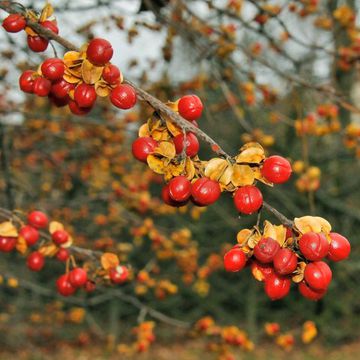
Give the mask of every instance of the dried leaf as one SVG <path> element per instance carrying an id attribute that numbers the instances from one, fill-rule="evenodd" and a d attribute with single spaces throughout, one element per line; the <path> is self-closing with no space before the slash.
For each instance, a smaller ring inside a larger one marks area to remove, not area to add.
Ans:
<path id="1" fill-rule="evenodd" d="M 103 269 L 108 270 L 111 268 L 113 268 L 117 267 L 120 263 L 119 259 L 117 255 L 113 253 L 104 253 L 101 257 L 101 264 L 103 268 Z"/>
<path id="2" fill-rule="evenodd" d="M 174 137 L 178 135 L 183 133 L 183 132 L 180 127 L 175 124 L 171 121 L 167 119 L 166 121 L 166 125 L 168 130 L 172 135 Z"/>
<path id="3" fill-rule="evenodd" d="M 237 235 L 237 242 L 242 246 L 246 244 L 251 235 L 252 235 L 253 231 L 249 229 L 243 229 L 239 231 Z"/>
<path id="4" fill-rule="evenodd" d="M 326 235 L 328 235 L 331 231 L 331 227 L 330 223 L 326 220 L 320 217 L 306 216 L 303 217 L 294 219 L 294 223 L 297 230 L 302 234 L 309 232 L 313 232 L 318 233 L 322 232 Z"/>
<path id="5" fill-rule="evenodd" d="M 176 151 L 175 147 L 173 143 L 168 141 L 161 141 L 156 148 L 155 148 L 153 153 L 156 154 L 160 155 L 168 159 L 173 159 L 176 155 Z"/>
<path id="6" fill-rule="evenodd" d="M 146 137 L 150 136 L 150 132 L 148 126 L 148 124 L 146 123 L 144 124 L 139 128 L 138 135 L 140 137 Z"/>
<path id="7" fill-rule="evenodd" d="M 47 3 L 42 10 L 41 13 L 39 20 L 40 23 L 46 21 L 54 12 L 53 8 L 50 3 Z"/>
<path id="8" fill-rule="evenodd" d="M 7 221 L 0 224 L 0 236 L 5 237 L 18 237 L 18 231 L 11 221 Z"/>
<path id="9" fill-rule="evenodd" d="M 25 254 L 28 248 L 28 246 L 25 240 L 22 236 L 19 236 L 16 243 L 16 249 L 19 253 L 24 254 Z"/>
<path id="10" fill-rule="evenodd" d="M 109 96 L 111 92 L 111 88 L 104 82 L 100 81 L 97 81 L 95 84 L 95 90 L 97 95 L 101 97 L 105 97 Z"/>
<path id="11" fill-rule="evenodd" d="M 185 170 L 186 176 L 188 180 L 192 180 L 194 178 L 195 174 L 195 167 L 193 162 L 188 156 L 185 161 Z"/>
<path id="12" fill-rule="evenodd" d="M 64 230 L 64 228 L 63 224 L 60 224 L 62 223 L 55 221 L 51 221 L 53 222 L 50 222 L 49 226 L 49 230 L 50 234 L 53 234 L 55 231 L 60 230 Z"/>
<path id="13" fill-rule="evenodd" d="M 205 176 L 211 179 L 212 180 L 218 181 L 220 177 L 221 177 L 225 170 L 230 164 L 225 160 L 220 158 L 212 158 L 206 165 L 204 171 Z"/>
<path id="14" fill-rule="evenodd" d="M 51 243 L 52 244 L 43 245 L 45 246 L 40 247 L 38 251 L 44 256 L 47 257 L 52 257 L 57 253 L 58 249 L 56 245 Z"/>
<path id="15" fill-rule="evenodd" d="M 233 166 L 233 172 L 232 176 L 231 181 L 235 187 L 243 186 L 248 185 L 252 185 L 254 181 L 254 175 L 252 170 L 250 166 L 246 165 L 240 165 L 236 164 L 234 165 Z"/>
<path id="16" fill-rule="evenodd" d="M 81 71 L 82 77 L 84 82 L 88 84 L 94 84 L 98 81 L 99 81 L 102 75 L 103 70 L 104 66 L 96 66 L 86 59 L 85 59 L 82 64 Z"/>
<path id="17" fill-rule="evenodd" d="M 240 149 L 240 153 L 235 158 L 237 163 L 254 163 L 258 164 L 263 160 L 265 159 L 265 155 L 263 147 L 259 144 L 255 142 L 250 142 L 246 144 Z"/>
<path id="18" fill-rule="evenodd" d="M 164 174 L 165 168 L 163 161 L 154 155 L 152 154 L 151 154 L 147 156 L 147 161 L 149 168 L 153 171 L 158 174 Z"/>

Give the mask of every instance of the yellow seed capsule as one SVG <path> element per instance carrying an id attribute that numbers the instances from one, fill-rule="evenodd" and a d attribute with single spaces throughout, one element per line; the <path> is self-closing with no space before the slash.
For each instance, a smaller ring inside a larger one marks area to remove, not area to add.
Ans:
<path id="1" fill-rule="evenodd" d="M 292 165 L 292 168 L 295 173 L 299 173 L 303 172 L 305 165 L 303 161 L 301 160 L 297 160 L 299 161 L 295 161 Z"/>

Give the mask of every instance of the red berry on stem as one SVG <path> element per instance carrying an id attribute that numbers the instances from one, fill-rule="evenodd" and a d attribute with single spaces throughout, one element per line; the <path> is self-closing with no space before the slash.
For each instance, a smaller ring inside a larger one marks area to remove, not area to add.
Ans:
<path id="1" fill-rule="evenodd" d="M 74 95 L 74 99 L 78 106 L 82 108 L 91 108 L 94 104 L 97 98 L 97 95 L 94 86 L 87 84 L 84 83 L 79 85 L 75 88 Z"/>
<path id="2" fill-rule="evenodd" d="M 203 110 L 203 105 L 199 97 L 195 95 L 187 95 L 182 97 L 179 101 L 178 106 L 178 110 L 180 115 L 187 120 L 191 121 L 200 118 Z"/>
<path id="3" fill-rule="evenodd" d="M 122 75 L 118 67 L 112 64 L 109 64 L 104 67 L 102 74 L 103 79 L 108 83 L 112 85 L 117 83 L 122 82 Z"/>
<path id="4" fill-rule="evenodd" d="M 155 148 L 158 146 L 158 142 L 152 138 L 150 137 L 139 137 L 133 142 L 132 147 L 132 153 L 133 155 L 136 159 L 145 163 L 147 162 L 147 157 L 148 155 L 153 153 Z"/>
<path id="5" fill-rule="evenodd" d="M 221 194 L 221 189 L 219 183 L 206 177 L 204 177 L 196 180 L 192 185 L 191 190 L 191 194 L 193 199 L 195 203 L 201 206 L 206 206 L 211 204 L 217 201 Z"/>
<path id="6" fill-rule="evenodd" d="M 261 191 L 255 186 L 248 185 L 250 186 L 244 186 L 237 189 L 235 193 L 234 200 L 234 204 L 238 211 L 244 214 L 251 214 L 259 210 L 263 203 L 263 199 Z"/>
<path id="7" fill-rule="evenodd" d="M 87 273 L 84 269 L 80 268 L 75 268 L 71 271 L 70 271 L 68 279 L 71 285 L 76 288 L 81 287 L 87 282 Z"/>
<path id="8" fill-rule="evenodd" d="M 2 25 L 6 31 L 12 33 L 16 33 L 20 31 L 25 29 L 26 25 L 26 21 L 24 17 L 22 15 L 18 14 L 10 14 L 10 15 L 6 17 L 3 21 Z"/>
<path id="9" fill-rule="evenodd" d="M 69 240 L 69 236 L 67 232 L 64 230 L 55 230 L 57 231 L 53 232 L 51 236 L 53 241 L 56 245 L 61 245 L 65 243 Z"/>
<path id="10" fill-rule="evenodd" d="M 33 93 L 34 84 L 34 80 L 33 76 L 35 73 L 35 72 L 31 70 L 27 70 L 23 72 L 19 79 L 19 85 L 21 90 L 27 93 Z"/>
<path id="11" fill-rule="evenodd" d="M 262 263 L 270 263 L 274 260 L 273 259 L 276 254 L 280 249 L 280 247 L 279 243 L 275 240 L 269 237 L 265 238 L 263 238 L 258 242 L 254 248 L 254 255 L 257 260 Z"/>
<path id="12" fill-rule="evenodd" d="M 51 90 L 51 94 L 55 97 L 59 99 L 67 98 L 68 96 L 69 91 L 75 89 L 75 85 L 69 83 L 63 79 L 61 79 L 52 84 Z"/>
<path id="13" fill-rule="evenodd" d="M 84 287 L 85 291 L 89 293 L 95 291 L 96 287 L 96 286 L 95 282 L 94 282 L 90 280 L 88 280 L 85 285 Z"/>
<path id="14" fill-rule="evenodd" d="M 27 258 L 27 265 L 30 270 L 35 271 L 39 271 L 43 268 L 45 263 L 45 259 L 43 255 L 40 252 L 36 251 L 34 252 L 32 252 Z"/>
<path id="15" fill-rule="evenodd" d="M 298 261 L 297 258 L 296 254 L 291 250 L 286 248 L 283 248 L 278 251 L 274 257 L 273 260 L 274 269 L 278 274 L 285 275 L 289 274 L 296 270 Z"/>
<path id="16" fill-rule="evenodd" d="M 187 201 L 187 200 L 183 202 L 178 202 L 172 199 L 170 195 L 169 188 L 169 184 L 166 184 L 162 189 L 161 196 L 164 203 L 170 206 L 176 207 L 180 207 L 186 205 Z"/>
<path id="17" fill-rule="evenodd" d="M 273 300 L 277 300 L 283 298 L 288 295 L 291 285 L 291 281 L 288 277 L 284 277 L 275 273 L 271 275 L 265 280 L 265 292 L 270 299 Z"/>
<path id="18" fill-rule="evenodd" d="M 76 290 L 76 288 L 72 286 L 70 282 L 69 281 L 69 275 L 67 274 L 63 274 L 57 279 L 56 284 L 57 290 L 61 295 L 65 296 L 69 296 L 73 294 Z"/>
<path id="19" fill-rule="evenodd" d="M 41 71 L 43 76 L 52 82 L 55 81 L 61 80 L 64 74 L 65 67 L 63 62 L 61 59 L 55 58 L 49 58 L 44 61 L 41 66 Z"/>
<path id="20" fill-rule="evenodd" d="M 64 248 L 60 248 L 56 254 L 56 257 L 59 261 L 64 262 L 68 260 L 66 259 L 68 259 L 70 255 L 68 250 Z"/>
<path id="21" fill-rule="evenodd" d="M 27 220 L 30 225 L 38 229 L 41 228 L 45 228 L 48 224 L 48 220 L 47 215 L 40 211 L 32 211 L 28 216 Z"/>
<path id="22" fill-rule="evenodd" d="M 94 38 L 96 39 L 91 40 L 88 46 L 86 54 L 89 61 L 95 65 L 100 66 L 104 65 L 111 60 L 111 59 L 113 55 L 113 49 L 111 45 L 107 40 L 99 38 Z"/>
<path id="23" fill-rule="evenodd" d="M 57 24 L 53 21 L 45 20 L 47 21 L 40 22 L 40 25 L 58 35 L 59 31 Z"/>
<path id="24" fill-rule="evenodd" d="M 49 42 L 47 39 L 39 36 L 32 36 L 28 35 L 27 40 L 28 45 L 31 50 L 35 52 L 42 52 L 46 50 L 48 46 Z"/>
<path id="25" fill-rule="evenodd" d="M 110 96 L 110 100 L 113 105 L 121 109 L 126 110 L 131 108 L 136 105 L 137 98 L 135 90 L 132 86 L 125 84 L 121 84 L 112 90 Z"/>
<path id="26" fill-rule="evenodd" d="M 29 246 L 35 245 L 39 238 L 39 234 L 38 230 L 34 227 L 29 225 L 25 225 L 27 226 L 22 227 L 19 233 L 19 234 L 26 242 L 28 246 Z"/>
<path id="27" fill-rule="evenodd" d="M 78 106 L 78 105 L 75 101 L 71 100 L 70 100 L 68 105 L 70 110 L 74 115 L 83 116 L 89 113 L 92 109 L 92 107 L 83 108 Z"/>
<path id="28" fill-rule="evenodd" d="M 261 171 L 262 174 L 267 180 L 276 184 L 280 184 L 286 182 L 290 178 L 292 171 L 291 165 L 288 160 L 280 156 L 275 156 L 268 157 L 264 162 Z"/>
<path id="29" fill-rule="evenodd" d="M 15 247 L 17 242 L 17 238 L 15 237 L 6 237 L 0 236 L 0 251 L 3 252 L 11 252 Z"/>
<path id="30" fill-rule="evenodd" d="M 330 268 L 325 262 L 321 261 L 316 262 L 308 263 L 304 271 L 304 278 L 306 282 L 309 286 L 315 290 L 326 290 L 330 283 L 332 279 L 332 273 Z"/>
<path id="31" fill-rule="evenodd" d="M 298 288 L 302 296 L 310 300 L 316 301 L 320 299 L 326 294 L 326 290 L 317 290 L 313 289 L 307 285 L 305 281 L 303 281 L 299 283 Z"/>
<path id="32" fill-rule="evenodd" d="M 337 233 L 330 233 L 330 236 L 331 240 L 328 255 L 328 259 L 337 262 L 337 261 L 341 261 L 347 258 L 350 254 L 351 250 L 351 246 L 349 241 L 343 236 Z"/>
<path id="33" fill-rule="evenodd" d="M 259 281 L 265 281 L 270 275 L 274 274 L 274 269 L 272 265 L 268 264 L 264 264 L 260 263 L 256 260 L 252 260 L 251 265 L 251 271 L 254 278 Z"/>
<path id="34" fill-rule="evenodd" d="M 246 256 L 244 252 L 241 249 L 237 248 L 233 248 L 225 254 L 224 259 L 224 266 L 226 271 L 231 272 L 235 272 L 239 271 L 243 269 L 246 263 Z"/>
<path id="35" fill-rule="evenodd" d="M 125 282 L 128 278 L 129 274 L 129 270 L 124 266 L 118 266 L 115 268 L 111 268 L 109 271 L 110 280 L 114 283 L 116 284 L 120 284 Z"/>
<path id="36" fill-rule="evenodd" d="M 189 132 L 187 133 L 186 134 L 186 140 L 185 138 L 186 144 L 186 155 L 190 157 L 197 155 L 200 146 L 197 138 L 193 133 Z M 178 154 L 182 153 L 182 152 L 184 148 L 184 136 L 183 134 L 179 134 L 173 138 L 174 146 L 175 144 L 176 153 Z"/>
<path id="37" fill-rule="evenodd" d="M 299 249 L 306 259 L 313 261 L 318 261 L 324 258 L 328 254 L 329 248 L 329 243 L 324 234 L 312 232 L 308 232 L 301 236 L 299 243 Z"/>
<path id="38" fill-rule="evenodd" d="M 47 79 L 42 77 L 38 77 L 34 80 L 33 89 L 33 93 L 38 96 L 42 97 L 46 97 L 50 93 L 51 87 L 51 82 Z"/>
<path id="39" fill-rule="evenodd" d="M 169 185 L 169 191 L 170 197 L 174 200 L 178 202 L 183 202 L 189 199 L 191 194 L 191 182 L 184 176 L 177 176 L 170 180 Z"/>

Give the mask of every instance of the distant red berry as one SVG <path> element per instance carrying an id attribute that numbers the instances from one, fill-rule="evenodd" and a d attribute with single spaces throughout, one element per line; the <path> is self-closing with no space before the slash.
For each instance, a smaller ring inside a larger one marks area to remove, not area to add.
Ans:
<path id="1" fill-rule="evenodd" d="M 3 252 L 11 252 L 15 247 L 17 242 L 17 238 L 15 237 L 6 237 L 0 236 L 0 251 Z"/>
<path id="2" fill-rule="evenodd" d="M 74 99 L 77 104 L 80 108 L 91 108 L 94 104 L 97 98 L 97 95 L 94 86 L 87 84 L 83 83 L 78 85 L 75 89 L 74 94 Z"/>
<path id="3" fill-rule="evenodd" d="M 280 184 L 286 182 L 290 178 L 292 171 L 291 165 L 288 160 L 280 156 L 275 156 L 268 157 L 264 162 L 261 171 L 262 175 L 269 181 L 276 184 Z"/>
<path id="4" fill-rule="evenodd" d="M 48 224 L 48 220 L 47 215 L 40 211 L 32 211 L 28 216 L 27 220 L 30 225 L 38 229 L 43 228 L 45 228 Z"/>
<path id="5" fill-rule="evenodd" d="M 87 273 L 84 269 L 80 268 L 74 268 L 74 269 L 70 271 L 68 279 L 71 285 L 76 288 L 84 286 L 87 281 Z"/>
<path id="6" fill-rule="evenodd" d="M 204 177 L 196 180 L 192 185 L 191 190 L 191 194 L 193 199 L 195 203 L 201 206 L 207 206 L 212 204 L 218 200 L 221 194 L 221 189 L 219 183 L 206 177 Z"/>
<path id="7" fill-rule="evenodd" d="M 35 52 L 42 52 L 46 50 L 48 46 L 49 42 L 47 39 L 39 36 L 32 36 L 28 35 L 27 40 L 28 45 L 31 50 Z"/>
<path id="8" fill-rule="evenodd" d="M 278 274 L 285 275 L 289 274 L 295 271 L 297 267 L 298 260 L 296 255 L 292 250 L 285 248 L 279 250 L 276 254 L 273 259 L 273 262 L 274 268 Z"/>
<path id="9" fill-rule="evenodd" d="M 29 225 L 26 225 L 22 227 L 19 233 L 19 234 L 26 242 L 28 246 L 32 246 L 37 243 L 37 242 L 39 238 L 39 234 L 38 230 L 34 227 Z"/>
<path id="10" fill-rule="evenodd" d="M 83 116 L 89 113 L 92 109 L 92 107 L 83 108 L 79 106 L 78 105 L 75 101 L 71 100 L 70 100 L 68 105 L 71 112 L 75 115 L 79 116 Z"/>
<path id="11" fill-rule="evenodd" d="M 33 93 L 38 96 L 41 97 L 46 97 L 50 93 L 51 87 L 51 82 L 47 79 L 43 77 L 38 77 L 34 80 L 33 89 Z"/>
<path id="12" fill-rule="evenodd" d="M 51 236 L 53 241 L 56 245 L 61 245 L 66 243 L 69 239 L 69 234 L 64 230 L 55 230 L 57 231 L 53 232 Z"/>
<path id="13" fill-rule="evenodd" d="M 56 284 L 57 290 L 59 293 L 60 294 L 64 296 L 69 296 L 75 293 L 76 289 L 77 288 L 73 287 L 69 281 L 69 275 L 67 274 L 63 274 L 57 279 Z"/>
<path id="14" fill-rule="evenodd" d="M 16 33 L 20 31 L 25 29 L 26 24 L 26 20 L 25 19 L 22 15 L 18 14 L 10 14 L 10 15 L 6 17 L 3 21 L 2 25 L 6 31 L 12 33 Z"/>
<path id="15" fill-rule="evenodd" d="M 187 200 L 183 202 L 178 202 L 172 199 L 170 195 L 169 188 L 169 184 L 166 184 L 162 189 L 161 196 L 164 203 L 170 206 L 176 207 L 180 207 L 186 205 L 188 201 Z"/>
<path id="16" fill-rule="evenodd" d="M 19 85 L 21 90 L 27 93 L 33 93 L 34 84 L 34 80 L 33 76 L 35 73 L 35 72 L 31 70 L 27 70 L 23 72 L 19 79 Z"/>
<path id="17" fill-rule="evenodd" d="M 330 245 L 324 234 L 312 232 L 308 232 L 301 236 L 299 240 L 299 249 L 306 259 L 313 261 L 318 261 L 324 258 L 328 253 Z"/>
<path id="18" fill-rule="evenodd" d="M 224 266 L 226 271 L 231 272 L 235 272 L 239 271 L 243 269 L 246 263 L 246 256 L 244 252 L 239 248 L 233 248 L 226 253 L 224 257 Z"/>
<path id="19" fill-rule="evenodd" d="M 53 82 L 56 81 L 61 80 L 64 74 L 65 68 L 64 63 L 61 59 L 55 58 L 49 58 L 44 61 L 41 66 L 41 71 L 43 76 L 49 80 Z"/>
<path id="20" fill-rule="evenodd" d="M 57 24 L 53 21 L 45 20 L 47 21 L 40 22 L 40 25 L 58 35 L 59 31 Z"/>
<path id="21" fill-rule="evenodd" d="M 34 252 L 32 252 L 27 258 L 27 265 L 30 270 L 35 271 L 39 271 L 44 267 L 45 263 L 45 259 L 43 255 L 40 252 L 36 251 Z"/>
<path id="22" fill-rule="evenodd" d="M 328 287 L 332 279 L 332 272 L 329 266 L 325 262 L 321 261 L 318 261 L 307 264 L 304 273 L 304 278 L 306 282 L 309 286 L 315 290 L 326 290 Z"/>
<path id="23" fill-rule="evenodd" d="M 84 290 L 89 293 L 90 293 L 94 291 L 95 291 L 96 287 L 96 286 L 95 282 L 94 282 L 90 280 L 88 280 L 85 285 L 84 288 Z"/>
<path id="24" fill-rule="evenodd" d="M 75 85 L 69 83 L 63 79 L 60 79 L 52 84 L 51 90 L 51 94 L 55 97 L 59 99 L 62 99 L 68 97 L 69 91 L 75 89 Z"/>
<path id="25" fill-rule="evenodd" d="M 326 290 L 316 290 L 307 285 L 305 281 L 303 281 L 299 283 L 298 288 L 302 296 L 310 300 L 316 301 L 320 299 L 326 294 Z"/>
<path id="26" fill-rule="evenodd" d="M 68 250 L 64 248 L 59 248 L 58 252 L 56 253 L 56 257 L 59 261 L 63 262 L 67 261 L 70 255 Z"/>
<path id="27" fill-rule="evenodd" d="M 274 273 L 274 274 L 270 275 L 265 281 L 265 292 L 270 299 L 273 300 L 278 300 L 287 296 L 290 290 L 291 285 L 291 281 L 290 278 L 279 275 Z"/>
<path id="28" fill-rule="evenodd" d="M 112 268 L 109 270 L 109 274 L 111 282 L 118 284 L 124 283 L 128 278 L 129 274 L 129 270 L 124 266 L 117 266 L 116 268 Z"/>
<path id="29" fill-rule="evenodd" d="M 118 67 L 112 64 L 109 64 L 104 67 L 102 74 L 103 79 L 108 83 L 112 85 L 115 84 L 116 84 L 122 81 L 122 76 L 120 71 Z"/>
<path id="30" fill-rule="evenodd" d="M 235 193 L 234 200 L 234 204 L 238 211 L 244 214 L 251 214 L 259 210 L 263 203 L 263 199 L 261 191 L 255 186 L 249 186 L 244 186 L 237 189 Z"/>
<path id="31" fill-rule="evenodd" d="M 150 137 L 139 137 L 133 142 L 132 147 L 132 153 L 135 158 L 140 161 L 146 163 L 147 161 L 147 157 L 148 155 L 153 153 L 155 149 L 158 145 L 157 141 Z"/>
<path id="32" fill-rule="evenodd" d="M 180 115 L 187 120 L 191 121 L 200 118 L 203 110 L 203 105 L 199 97 L 195 95 L 187 95 L 182 97 L 179 101 L 178 106 L 178 110 Z"/>
<path id="33" fill-rule="evenodd" d="M 189 132 L 187 133 L 186 134 L 186 155 L 190 157 L 194 157 L 198 152 L 200 147 L 199 142 L 197 138 L 193 133 Z M 178 154 L 182 153 L 182 152 L 184 148 L 184 136 L 183 134 L 179 134 L 173 138 L 174 146 L 175 144 L 176 153 Z"/>
<path id="34" fill-rule="evenodd" d="M 136 93 L 134 88 L 132 86 L 125 84 L 121 84 L 115 88 L 111 91 L 110 98 L 111 103 L 115 106 L 121 109 L 126 110 L 131 108 L 135 106 L 137 99 Z"/>
<path id="35" fill-rule="evenodd" d="M 349 241 L 343 236 L 337 233 L 330 233 L 330 236 L 331 240 L 328 255 L 328 259 L 337 262 L 337 261 L 341 261 L 347 258 L 350 254 L 351 250 L 351 246 Z"/>
<path id="36" fill-rule="evenodd" d="M 86 54 L 89 61 L 95 65 L 100 66 L 104 65 L 110 61 L 113 55 L 113 49 L 109 41 L 100 38 L 96 38 L 92 40 L 91 40 L 88 46 Z"/>
<path id="37" fill-rule="evenodd" d="M 189 199 L 189 198 L 191 194 L 191 182 L 184 176 L 177 176 L 170 180 L 169 185 L 169 191 L 170 197 L 174 200 L 178 202 L 183 202 Z"/>
<path id="38" fill-rule="evenodd" d="M 280 249 L 280 247 L 279 243 L 275 240 L 269 237 L 265 238 L 263 238 L 258 242 L 254 248 L 254 255 L 257 260 L 262 263 L 270 263 L 274 260 L 273 259 L 276 254 Z"/>

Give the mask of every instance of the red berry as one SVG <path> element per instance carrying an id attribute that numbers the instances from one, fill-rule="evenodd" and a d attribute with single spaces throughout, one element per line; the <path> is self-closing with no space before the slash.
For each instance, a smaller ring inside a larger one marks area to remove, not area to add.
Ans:
<path id="1" fill-rule="evenodd" d="M 47 21 L 40 22 L 40 26 L 41 25 L 45 28 L 57 34 L 59 33 L 59 30 L 57 24 L 53 21 L 45 20 Z"/>
<path id="2" fill-rule="evenodd" d="M 328 254 L 329 248 L 329 243 L 324 234 L 312 232 L 308 232 L 301 236 L 299 243 L 299 249 L 306 259 L 313 261 L 318 261 L 324 258 Z"/>
<path id="3" fill-rule="evenodd" d="M 196 180 L 192 185 L 191 189 L 191 193 L 192 197 L 196 204 L 202 206 L 206 206 L 212 204 L 218 200 L 221 194 L 221 189 L 219 183 L 206 177 L 204 177 Z"/>
<path id="4" fill-rule="evenodd" d="M 30 270 L 35 271 L 39 271 L 44 267 L 45 261 L 44 257 L 40 252 L 36 251 L 34 252 L 32 252 L 27 258 L 27 265 Z"/>
<path id="5" fill-rule="evenodd" d="M 174 200 L 178 202 L 183 202 L 189 199 L 191 194 L 191 182 L 184 176 L 177 176 L 170 180 L 169 185 L 169 191 L 170 197 Z"/>
<path id="6" fill-rule="evenodd" d="M 122 84 L 113 89 L 110 95 L 110 100 L 113 105 L 121 109 L 126 110 L 131 108 L 136 105 L 137 98 L 136 93 L 133 87 L 129 85 L 125 84 Z"/>
<path id="7" fill-rule="evenodd" d="M 264 281 L 268 278 L 273 274 L 274 274 L 274 269 L 271 265 L 267 264 L 262 264 L 255 260 L 252 260 L 251 265 L 251 270 L 252 274 L 256 280 L 260 281 Z"/>
<path id="8" fill-rule="evenodd" d="M 152 138 L 150 137 L 139 137 L 133 142 L 132 147 L 132 153 L 133 155 L 136 159 L 145 163 L 147 162 L 147 157 L 148 155 L 153 153 L 155 148 L 158 146 L 158 142 Z"/>
<path id="9" fill-rule="evenodd" d="M 91 292 L 95 291 L 96 287 L 96 286 L 95 282 L 88 280 L 85 284 L 84 288 L 86 292 L 90 293 Z"/>
<path id="10" fill-rule="evenodd" d="M 55 81 L 61 80 L 63 76 L 65 68 L 64 64 L 62 60 L 57 58 L 49 58 L 44 61 L 41 66 L 41 71 L 43 76 L 52 82 Z"/>
<path id="11" fill-rule="evenodd" d="M 261 191 L 255 186 L 249 186 L 244 186 L 237 189 L 235 193 L 234 200 L 234 204 L 238 211 L 244 214 L 251 214 L 259 210 L 263 203 L 263 199 Z"/>
<path id="12" fill-rule="evenodd" d="M 117 83 L 122 82 L 122 75 L 118 67 L 112 64 L 109 64 L 104 67 L 102 74 L 103 79 L 108 83 L 112 85 Z"/>
<path id="13" fill-rule="evenodd" d="M 187 200 L 183 202 L 178 202 L 172 199 L 170 195 L 169 188 L 169 184 L 166 184 L 162 189 L 161 196 L 164 203 L 170 206 L 176 207 L 180 207 L 186 205 L 187 201 Z"/>
<path id="14" fill-rule="evenodd" d="M 55 230 L 57 231 L 53 232 L 51 236 L 53 241 L 56 245 L 60 245 L 64 244 L 69 240 L 69 236 L 67 232 L 64 230 Z"/>
<path id="15" fill-rule="evenodd" d="M 203 105 L 199 97 L 195 95 L 187 95 L 182 97 L 179 101 L 178 106 L 178 110 L 180 115 L 187 120 L 191 121 L 200 118 L 203 110 Z"/>
<path id="16" fill-rule="evenodd" d="M 70 255 L 68 250 L 64 248 L 60 248 L 56 254 L 56 257 L 59 261 L 63 262 L 67 261 Z"/>
<path id="17" fill-rule="evenodd" d="M 67 274 L 63 274 L 57 279 L 56 284 L 57 290 L 61 295 L 65 296 L 69 296 L 73 294 L 76 290 L 76 288 L 72 286 L 70 282 L 69 281 L 69 275 Z"/>
<path id="18" fill-rule="evenodd" d="M 26 20 L 25 19 L 22 15 L 18 14 L 10 14 L 10 15 L 6 17 L 3 21 L 2 25 L 6 31 L 12 33 L 16 33 L 20 31 L 25 29 L 26 24 Z"/>
<path id="19" fill-rule="evenodd" d="M 258 242 L 254 248 L 254 255 L 257 260 L 262 263 L 270 263 L 274 260 L 273 259 L 276 254 L 280 249 L 280 247 L 279 243 L 275 240 L 269 237 L 265 238 L 263 238 Z"/>
<path id="20" fill-rule="evenodd" d="M 75 85 L 69 83 L 63 79 L 61 79 L 56 82 L 52 84 L 51 90 L 51 94 L 55 97 L 59 99 L 67 98 L 70 91 L 71 90 L 75 89 Z"/>
<path id="21" fill-rule="evenodd" d="M 42 52 L 46 50 L 48 46 L 49 42 L 47 39 L 39 36 L 32 36 L 28 35 L 27 40 L 28 45 L 31 50 L 35 52 Z"/>
<path id="22" fill-rule="evenodd" d="M 30 225 L 38 229 L 40 228 L 44 228 L 46 227 L 48 223 L 48 219 L 46 215 L 43 212 L 39 211 L 32 211 L 28 216 L 27 220 Z"/>
<path id="23" fill-rule="evenodd" d="M 17 242 L 17 238 L 15 237 L 6 237 L 0 236 L 0 251 L 3 252 L 11 252 L 15 247 Z"/>
<path id="24" fill-rule="evenodd" d="M 194 157 L 198 153 L 199 149 L 199 143 L 197 138 L 193 133 L 189 132 L 187 133 L 186 134 L 186 155 L 190 157 Z M 174 146 L 175 144 L 176 153 L 178 154 L 182 153 L 184 146 L 184 136 L 183 134 L 179 134 L 173 138 Z"/>
<path id="25" fill-rule="evenodd" d="M 75 101 L 71 100 L 70 100 L 68 105 L 70 110 L 74 115 L 83 116 L 89 113 L 92 109 L 92 107 L 85 108 L 79 107 L 77 103 Z"/>
<path id="26" fill-rule="evenodd" d="M 273 300 L 277 300 L 283 298 L 288 295 L 289 291 L 290 291 L 291 281 L 288 277 L 284 277 L 275 273 L 271 275 L 265 280 L 265 292 L 270 299 Z"/>
<path id="27" fill-rule="evenodd" d="M 306 282 L 309 286 L 315 290 L 326 290 L 330 283 L 332 279 L 332 273 L 330 268 L 325 262 L 321 261 L 311 263 L 307 264 L 304 273 L 304 278 Z"/>
<path id="28" fill-rule="evenodd" d="M 89 61 L 95 65 L 101 66 L 106 64 L 106 63 L 110 61 L 113 55 L 113 49 L 111 45 L 107 40 L 99 38 L 94 38 L 96 39 L 91 40 L 88 46 L 86 54 Z"/>
<path id="29" fill-rule="evenodd" d="M 94 104 L 96 100 L 97 96 L 94 86 L 88 84 L 82 83 L 75 88 L 74 95 L 74 99 L 77 104 L 80 108 L 91 108 Z"/>
<path id="30" fill-rule="evenodd" d="M 320 299 L 326 294 L 326 290 L 317 290 L 313 289 L 307 285 L 305 281 L 303 281 L 299 283 L 298 288 L 302 296 L 310 300 L 316 301 Z"/>
<path id="31" fill-rule="evenodd" d="M 284 248 L 279 250 L 276 254 L 273 259 L 273 264 L 275 269 L 278 274 L 282 275 L 286 275 L 291 273 L 296 270 L 298 261 L 295 253 L 289 249 Z"/>
<path id="32" fill-rule="evenodd" d="M 71 285 L 76 288 L 81 287 L 87 282 L 87 273 L 84 269 L 80 268 L 75 268 L 71 271 L 70 271 L 68 279 Z"/>
<path id="33" fill-rule="evenodd" d="M 124 266 L 118 266 L 115 268 L 111 268 L 109 271 L 110 280 L 114 283 L 116 284 L 120 284 L 125 282 L 128 278 L 129 274 L 129 270 Z"/>
<path id="34" fill-rule="evenodd" d="M 261 171 L 262 174 L 267 180 L 276 184 L 280 184 L 286 182 L 290 178 L 292 171 L 291 165 L 288 160 L 280 156 L 275 156 L 268 157 L 264 162 Z"/>
<path id="35" fill-rule="evenodd" d="M 39 238 L 39 233 L 37 229 L 36 228 L 29 225 L 25 225 L 27 226 L 22 227 L 19 233 L 19 234 L 26 242 L 28 246 L 30 246 L 35 245 Z"/>
<path id="36" fill-rule="evenodd" d="M 37 77 L 34 81 L 33 91 L 35 95 L 42 97 L 46 97 L 50 93 L 51 87 L 51 83 L 48 79 L 41 77 Z"/>
<path id="37" fill-rule="evenodd" d="M 235 272 L 239 271 L 243 269 L 246 263 L 246 256 L 244 252 L 241 249 L 237 248 L 233 248 L 225 254 L 224 259 L 224 266 L 226 271 L 231 272 Z"/>
<path id="38" fill-rule="evenodd" d="M 336 262 L 341 261 L 345 259 L 350 255 L 351 247 L 351 246 L 348 240 L 343 236 L 337 233 L 330 233 L 330 236 L 331 240 L 328 255 L 328 259 L 329 259 Z"/>
<path id="39" fill-rule="evenodd" d="M 54 96 L 50 93 L 48 97 L 51 103 L 57 107 L 63 107 L 69 104 L 70 98 L 68 97 L 62 98 L 58 98 Z"/>
<path id="40" fill-rule="evenodd" d="M 33 93 L 34 84 L 34 80 L 33 76 L 35 73 L 35 72 L 31 70 L 27 70 L 23 72 L 19 79 L 19 83 L 20 89 L 24 92 L 29 93 Z"/>

